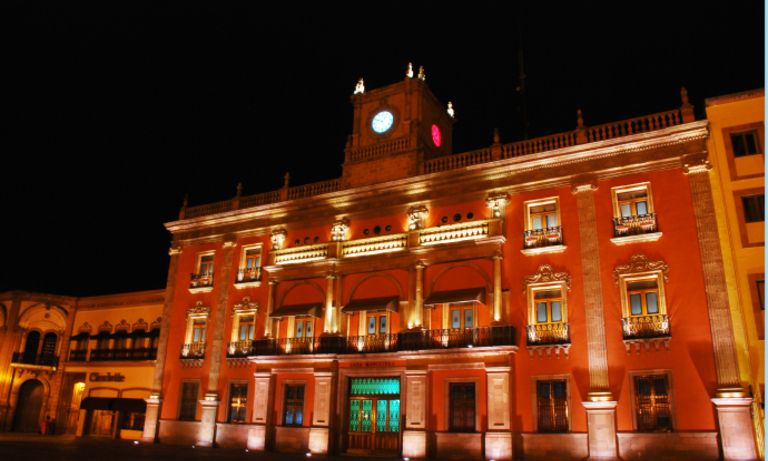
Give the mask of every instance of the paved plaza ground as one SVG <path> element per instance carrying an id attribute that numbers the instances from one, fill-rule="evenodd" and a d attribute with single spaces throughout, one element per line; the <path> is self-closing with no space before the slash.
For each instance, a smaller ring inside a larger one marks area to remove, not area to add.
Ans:
<path id="1" fill-rule="evenodd" d="M 134 444 L 129 441 L 92 438 L 78 439 L 72 436 L 45 436 L 29 434 L 0 433 L 0 460 L 5 461 L 139 461 L 143 460 L 162 461 L 192 461 L 196 460 L 215 461 L 237 460 L 242 461 L 307 461 L 307 456 L 300 454 L 257 453 L 241 450 L 217 448 L 197 448 L 159 444 Z M 322 456 L 316 455 L 308 459 L 322 461 L 350 461 L 358 458 L 351 456 Z M 379 461 L 395 460 L 400 458 L 380 458 L 364 458 Z"/>

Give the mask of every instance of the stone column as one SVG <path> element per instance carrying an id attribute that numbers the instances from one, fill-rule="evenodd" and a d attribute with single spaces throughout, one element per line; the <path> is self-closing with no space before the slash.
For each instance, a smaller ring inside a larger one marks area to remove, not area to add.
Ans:
<path id="1" fill-rule="evenodd" d="M 313 409 L 312 424 L 309 435 L 309 451 L 314 454 L 327 454 L 329 450 L 331 413 L 332 403 L 334 373 L 330 371 L 318 371 L 314 372 L 315 382 L 314 404 Z"/>
<path id="2" fill-rule="evenodd" d="M 182 250 L 181 246 L 172 246 L 169 251 L 170 260 L 163 307 L 160 333 L 158 344 L 152 390 L 149 398 L 145 399 L 147 404 L 142 440 L 146 442 L 157 442 L 162 397 L 163 374 L 164 372 L 170 326 L 171 313 L 175 294 L 175 289 L 177 280 L 178 260 Z"/>
<path id="3" fill-rule="evenodd" d="M 684 170 L 688 177 L 697 229 L 712 340 L 714 352 L 718 386 L 713 402 L 717 412 L 724 460 L 753 460 L 758 459 L 750 408 L 752 400 L 741 385 L 735 347 L 721 250 L 709 176 L 710 164 L 706 161 L 698 161 L 691 164 L 686 164 Z"/>
<path id="4" fill-rule="evenodd" d="M 267 430 L 270 423 L 270 412 L 272 408 L 270 404 L 273 392 L 272 385 L 272 376 L 270 372 L 256 372 L 254 375 L 254 398 L 252 418 L 253 426 L 249 429 L 247 443 L 247 448 L 251 450 L 264 451 L 266 448 Z"/>
<path id="5" fill-rule="evenodd" d="M 326 276 L 327 285 L 326 283 L 326 292 L 324 320 L 323 333 L 329 334 L 334 332 L 334 308 L 333 304 L 334 296 L 334 281 L 336 277 L 332 272 Z"/>
<path id="6" fill-rule="evenodd" d="M 500 461 L 513 459 L 513 454 L 510 411 L 510 367 L 506 366 L 486 368 L 487 380 L 488 427 L 485 437 L 485 458 Z"/>
<path id="7" fill-rule="evenodd" d="M 418 261 L 415 266 L 415 280 L 414 301 L 413 308 L 410 315 L 411 319 L 409 327 L 414 328 L 423 328 L 423 274 L 425 265 L 422 261 Z"/>
<path id="8" fill-rule="evenodd" d="M 228 240 L 223 242 L 223 250 L 221 268 L 219 275 L 216 305 L 216 309 L 213 315 L 213 336 L 207 359 L 209 363 L 208 388 L 201 403 L 202 411 L 200 427 L 198 433 L 197 445 L 205 447 L 214 445 L 216 434 L 216 417 L 220 401 L 218 393 L 219 381 L 224 345 L 226 317 L 229 301 L 229 288 L 233 281 L 232 272 L 233 256 L 235 244 L 235 240 Z"/>
<path id="9" fill-rule="evenodd" d="M 499 324 L 502 320 L 502 297 L 501 266 L 501 262 L 503 258 L 500 252 L 493 257 L 493 283 L 494 281 L 493 290 L 493 310 L 492 321 Z"/>
<path id="10" fill-rule="evenodd" d="M 414 458 L 426 458 L 427 452 L 427 390 L 428 386 L 426 369 L 414 369 L 412 370 L 406 370 L 405 397 L 405 419 L 404 423 L 402 452 L 403 457 Z"/>
<path id="11" fill-rule="evenodd" d="M 609 388 L 607 352 L 603 301 L 594 193 L 596 185 L 589 183 L 575 185 L 572 192 L 576 195 L 581 251 L 581 262 L 585 297 L 584 308 L 586 314 L 589 379 L 588 401 L 582 403 L 587 411 L 589 458 L 614 459 L 618 457 L 615 419 L 617 402 L 613 398 Z"/>
<path id="12" fill-rule="evenodd" d="M 277 281 L 273 279 L 269 279 L 268 284 L 267 303 L 265 317 L 265 327 L 264 334 L 265 338 L 272 338 L 272 320 L 270 316 L 273 311 L 274 307 L 274 298 L 275 288 L 277 284 Z"/>

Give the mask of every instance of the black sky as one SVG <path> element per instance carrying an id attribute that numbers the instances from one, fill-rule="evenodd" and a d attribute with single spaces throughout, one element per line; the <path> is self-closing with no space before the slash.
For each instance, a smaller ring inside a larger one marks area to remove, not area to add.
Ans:
<path id="1" fill-rule="evenodd" d="M 686 86 L 701 118 L 704 98 L 764 86 L 764 6 L 761 1 L 695 2 L 533 2 L 523 6 L 503 1 L 443 2 L 319 2 L 268 7 L 266 2 L 250 2 L 248 7 L 184 2 L 103 2 L 86 5 L 16 1 L 0 6 L 1 62 L 4 75 L 0 103 L 4 118 L 0 183 L 0 229 L 6 260 L 0 267 L 0 290 L 21 289 L 71 295 L 89 295 L 165 287 L 169 238 L 161 223 L 175 219 L 185 192 L 193 205 L 229 198 L 242 180 L 245 195 L 279 188 L 284 171 L 290 171 L 293 185 L 338 177 L 352 114 L 349 98 L 359 76 L 369 89 L 401 80 L 408 60 L 426 67 L 428 85 L 442 102 L 452 100 L 458 112 L 453 142 L 457 152 L 489 145 L 493 127 L 500 127 L 503 143 L 521 139 L 518 85 L 518 48 L 523 38 L 530 136 L 574 129 L 576 109 L 581 108 L 589 125 L 678 107 L 680 86 Z"/>

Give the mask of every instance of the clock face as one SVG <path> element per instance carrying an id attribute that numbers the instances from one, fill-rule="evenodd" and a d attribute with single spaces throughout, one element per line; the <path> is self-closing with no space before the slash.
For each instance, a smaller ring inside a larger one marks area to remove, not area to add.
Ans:
<path id="1" fill-rule="evenodd" d="M 394 121 L 394 117 L 392 113 L 386 110 L 382 110 L 376 114 L 373 118 L 371 122 L 371 127 L 373 131 L 379 134 L 382 134 L 388 131 L 392 126 Z"/>
<path id="2" fill-rule="evenodd" d="M 441 132 L 439 128 L 436 124 L 432 124 L 431 128 L 431 132 L 432 140 L 434 144 L 436 147 L 440 147 L 442 143 L 442 139 Z"/>

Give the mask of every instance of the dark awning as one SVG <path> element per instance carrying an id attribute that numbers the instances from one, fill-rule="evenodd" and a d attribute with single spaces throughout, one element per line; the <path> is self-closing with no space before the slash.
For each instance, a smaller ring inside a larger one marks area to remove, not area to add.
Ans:
<path id="1" fill-rule="evenodd" d="M 288 305 L 281 306 L 270 314 L 270 317 L 275 318 L 290 316 L 306 316 L 319 317 L 319 313 L 322 308 L 322 303 L 308 303 L 310 304 Z"/>
<path id="2" fill-rule="evenodd" d="M 342 313 L 350 313 L 360 311 L 381 311 L 386 310 L 396 312 L 398 311 L 399 301 L 399 297 L 395 296 L 393 297 L 382 297 L 376 298 L 356 299 L 352 300 L 342 308 Z"/>
<path id="3" fill-rule="evenodd" d="M 81 401 L 80 409 L 91 410 L 99 410 L 118 411 L 142 413 L 146 411 L 146 403 L 143 399 L 129 398 L 124 399 L 118 398 L 94 397 L 87 397 Z"/>
<path id="4" fill-rule="evenodd" d="M 428 306 L 447 303 L 485 303 L 485 288 L 470 288 L 468 289 L 464 289 L 445 291 L 434 292 L 425 300 L 424 305 Z"/>

